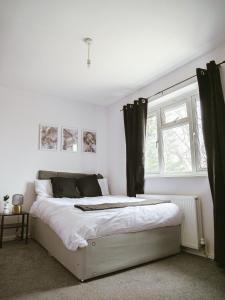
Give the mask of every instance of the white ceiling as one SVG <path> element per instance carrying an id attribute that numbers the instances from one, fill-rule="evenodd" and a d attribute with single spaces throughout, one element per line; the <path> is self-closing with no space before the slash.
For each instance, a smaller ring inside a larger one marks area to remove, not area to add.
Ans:
<path id="1" fill-rule="evenodd" d="M 32 92 L 106 105 L 114 102 L 140 88 L 177 67 L 218 46 L 225 38 L 224 32 L 225 26 L 225 0 L 92 0 L 0 0 L 0 85 L 27 90 Z M 82 40 L 87 35 L 94 39 L 92 50 L 92 64 L 89 70 L 86 66 L 87 47 Z"/>

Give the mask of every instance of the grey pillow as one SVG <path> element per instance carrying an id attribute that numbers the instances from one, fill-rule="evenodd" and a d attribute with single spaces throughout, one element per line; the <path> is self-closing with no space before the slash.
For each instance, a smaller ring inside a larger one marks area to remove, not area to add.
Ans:
<path id="1" fill-rule="evenodd" d="M 51 180 L 52 185 L 53 195 L 55 198 L 60 198 L 64 197 L 69 198 L 79 198 L 80 196 L 80 195 L 77 189 L 76 183 L 76 179 L 72 178 L 56 177 L 52 177 Z"/>
<path id="2" fill-rule="evenodd" d="M 81 196 L 84 197 L 91 197 L 102 196 L 102 194 L 100 186 L 97 179 L 97 175 L 90 175 L 79 179 L 77 179 L 76 183 Z"/>

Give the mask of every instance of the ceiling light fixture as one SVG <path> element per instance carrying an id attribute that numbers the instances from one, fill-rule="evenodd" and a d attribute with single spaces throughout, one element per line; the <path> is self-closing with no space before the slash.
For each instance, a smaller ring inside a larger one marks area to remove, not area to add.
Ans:
<path id="1" fill-rule="evenodd" d="M 88 50 L 87 57 L 87 65 L 89 68 L 91 64 L 90 53 L 90 47 L 92 43 L 93 40 L 89 37 L 84 38 L 83 40 L 87 45 Z"/>

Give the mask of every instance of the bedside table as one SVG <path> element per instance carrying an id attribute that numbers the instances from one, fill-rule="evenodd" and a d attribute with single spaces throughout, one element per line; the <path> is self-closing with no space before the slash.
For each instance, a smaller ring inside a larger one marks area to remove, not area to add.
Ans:
<path id="1" fill-rule="evenodd" d="M 28 239 L 29 223 L 29 213 L 27 212 L 23 212 L 23 211 L 20 213 L 11 213 L 13 212 L 8 213 L 0 212 L 1 223 L 0 230 L 0 248 L 2 248 L 3 235 L 4 231 L 4 230 L 8 229 L 17 228 L 21 228 L 21 240 L 23 240 L 24 238 L 24 232 L 25 230 L 25 243 L 28 243 Z M 7 218 L 12 217 L 15 216 L 20 216 L 20 221 L 17 223 L 5 224 L 4 222 L 6 217 Z"/>

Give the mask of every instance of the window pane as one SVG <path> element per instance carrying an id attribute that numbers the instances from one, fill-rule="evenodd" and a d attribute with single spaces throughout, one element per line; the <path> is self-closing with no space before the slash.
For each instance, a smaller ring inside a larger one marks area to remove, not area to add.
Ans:
<path id="1" fill-rule="evenodd" d="M 200 169 L 206 169 L 207 167 L 207 159 L 204 142 L 202 128 L 202 120 L 201 115 L 200 100 L 196 101 L 197 115 L 197 126 L 198 130 L 197 141 L 198 149 L 197 149 L 199 153 L 199 165 Z"/>
<path id="2" fill-rule="evenodd" d="M 148 118 L 147 123 L 146 140 L 145 163 L 145 167 L 146 173 L 159 173 L 159 166 L 158 147 L 158 142 L 157 123 L 157 116 L 153 116 Z"/>
<path id="3" fill-rule="evenodd" d="M 191 152 L 190 143 L 189 124 L 185 124 L 183 125 L 163 130 L 164 162 L 165 169 L 165 173 L 184 173 L 192 171 L 192 167 Z"/>
<path id="4" fill-rule="evenodd" d="M 165 111 L 164 109 L 164 123 L 168 123 L 177 121 L 187 117 L 187 110 L 186 103 L 185 103 L 169 108 L 168 107 Z"/>

